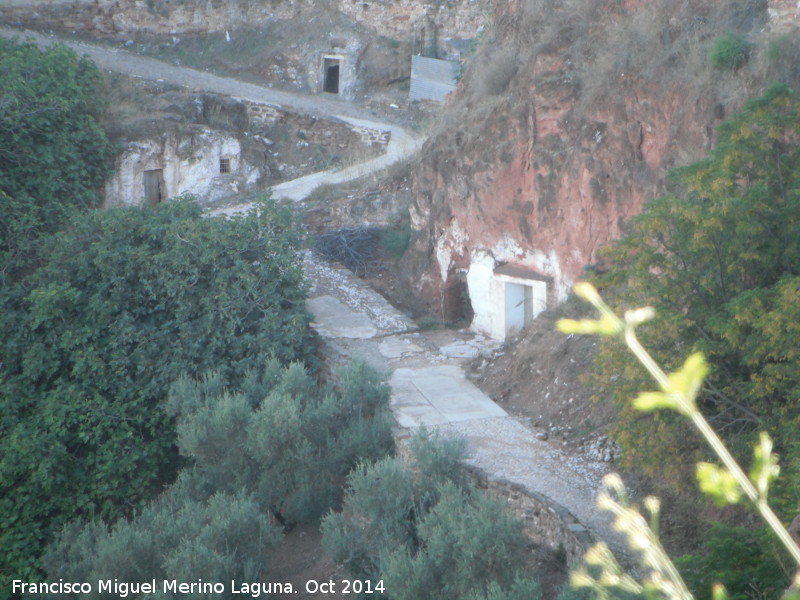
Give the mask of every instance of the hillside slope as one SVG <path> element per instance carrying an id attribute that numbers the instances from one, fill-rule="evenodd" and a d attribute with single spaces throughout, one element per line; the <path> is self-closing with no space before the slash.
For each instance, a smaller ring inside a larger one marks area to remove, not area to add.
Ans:
<path id="1" fill-rule="evenodd" d="M 791 58 L 797 41 L 795 33 L 777 34 L 778 25 L 769 16 L 779 17 L 766 1 L 737 0 L 720 4 L 709 0 L 634 2 L 574 0 L 553 6 L 543 0 L 497 1 L 493 21 L 423 150 L 413 183 L 415 201 L 411 208 L 413 242 L 402 266 L 408 281 L 436 315 L 448 320 L 470 311 L 466 296 L 476 305 L 475 271 L 509 263 L 550 278 L 549 305 L 564 299 L 572 283 L 595 261 L 597 248 L 622 234 L 628 219 L 639 212 L 644 202 L 667 190 L 666 171 L 703 158 L 712 145 L 715 126 L 773 80 L 798 87 L 800 68 Z M 714 66 L 708 54 L 721 34 L 739 33 L 750 45 L 749 60 L 742 68 L 725 70 Z M 483 328 L 480 318 L 474 319 L 472 327 Z M 780 13 L 792 24 L 797 17 Z"/>

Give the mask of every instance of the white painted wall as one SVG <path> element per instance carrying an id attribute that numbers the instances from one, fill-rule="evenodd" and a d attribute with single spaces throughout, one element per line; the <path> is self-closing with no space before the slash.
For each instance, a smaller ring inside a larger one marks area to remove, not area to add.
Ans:
<path id="1" fill-rule="evenodd" d="M 531 301 L 522 306 L 522 310 L 529 310 L 528 320 L 532 320 L 547 307 L 548 290 L 546 281 L 524 278 L 494 273 L 499 262 L 492 251 L 482 250 L 472 252 L 470 266 L 467 271 L 466 280 L 470 299 L 474 315 L 470 329 L 494 339 L 505 339 L 510 330 L 518 329 L 525 321 L 519 308 L 515 308 L 520 301 L 524 301 L 524 290 L 516 286 L 526 286 L 531 288 Z M 507 313 L 517 314 L 516 321 L 507 322 Z M 522 266 L 538 270 L 524 263 L 516 263 Z"/>
<path id="2" fill-rule="evenodd" d="M 547 308 L 547 282 L 513 277 L 494 273 L 493 278 L 496 305 L 496 310 L 502 310 L 502 314 L 498 320 L 502 322 L 502 338 L 515 331 L 520 330 L 540 313 Z M 525 302 L 525 287 L 529 290 L 529 301 Z M 501 337 L 497 334 L 492 337 Z"/>
<path id="3" fill-rule="evenodd" d="M 497 322 L 500 312 L 492 303 L 497 294 L 492 290 L 493 274 L 496 262 L 491 253 L 487 251 L 472 252 L 470 266 L 467 272 L 466 279 L 470 301 L 474 315 L 471 327 L 474 331 L 493 338 L 503 339 L 505 334 L 495 335 L 498 330 L 502 331 L 502 324 Z"/>
<path id="4" fill-rule="evenodd" d="M 249 186 L 255 184 L 261 174 L 259 169 L 241 160 L 241 145 L 236 138 L 208 128 L 199 128 L 181 135 L 174 131 L 166 132 L 158 139 L 146 139 L 130 142 L 117 160 L 114 174 L 105 187 L 105 207 L 141 205 L 144 197 L 143 177 L 146 170 L 163 169 L 165 193 L 168 198 L 185 193 L 191 193 L 203 201 L 212 201 L 232 195 Z M 231 158 L 231 174 L 220 174 L 219 160 L 224 157 Z"/>

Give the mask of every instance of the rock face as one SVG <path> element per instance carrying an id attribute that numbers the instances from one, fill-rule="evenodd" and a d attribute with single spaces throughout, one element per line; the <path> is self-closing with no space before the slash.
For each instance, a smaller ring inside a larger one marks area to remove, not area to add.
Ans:
<path id="1" fill-rule="evenodd" d="M 0 0 L 0 23 L 46 30 L 50 29 L 116 40 L 132 47 L 136 41 L 168 49 L 187 39 L 209 36 L 236 41 L 243 30 L 259 42 L 239 47 L 251 71 L 264 81 L 286 84 L 306 92 L 329 92 L 351 101 L 365 87 L 386 85 L 409 78 L 411 54 L 454 58 L 463 44 L 446 42 L 474 38 L 485 24 L 487 8 L 492 0 L 451 0 L 447 2 L 416 0 L 375 0 L 359 2 L 352 0 L 40 0 Z M 226 62 L 225 52 L 217 45 L 208 49 L 208 56 L 222 65 Z M 270 48 L 257 57 L 251 55 L 252 46 Z"/>
<path id="2" fill-rule="evenodd" d="M 45 27 L 107 35 L 146 33 L 153 34 L 195 34 L 218 33 L 248 24 L 258 25 L 272 18 L 291 18 L 295 13 L 294 2 L 253 2 L 246 0 L 221 0 L 174 2 L 162 0 L 4 0 L 0 4 L 0 22 L 23 25 L 38 28 Z"/>
<path id="3" fill-rule="evenodd" d="M 800 3 L 796 0 L 770 0 L 769 5 L 770 27 L 777 32 L 796 32 L 800 27 Z"/>
<path id="4" fill-rule="evenodd" d="M 575 2 L 571 8 L 546 11 L 534 0 L 503 1 L 496 4 L 494 23 L 422 153 L 413 183 L 412 225 L 415 235 L 403 265 L 409 282 L 433 312 L 446 320 L 473 312 L 473 328 L 494 337 L 505 337 L 514 322 L 521 326 L 543 308 L 524 300 L 509 304 L 511 290 L 503 272 L 511 270 L 521 278 L 514 285 L 531 288 L 531 295 L 540 294 L 533 282 L 547 282 L 546 303 L 560 302 L 588 266 L 596 262 L 599 247 L 622 234 L 627 220 L 641 211 L 644 202 L 664 192 L 666 171 L 701 159 L 711 148 L 714 129 L 722 118 L 762 91 L 767 69 L 754 55 L 747 75 L 716 72 L 706 58 L 714 35 L 736 25 L 746 33 L 767 21 L 766 2 L 730 17 L 707 1 L 678 9 L 668 1 L 623 6 L 615 2 Z M 525 318 L 510 315 L 521 303 Z"/>
<path id="5" fill-rule="evenodd" d="M 357 155 L 380 153 L 388 141 L 389 134 L 338 120 L 287 113 L 272 106 L 210 94 L 200 94 L 162 90 L 159 83 L 129 82 L 133 94 L 144 98 L 135 117 L 124 119 L 125 107 L 116 107 L 120 117 L 109 132 L 112 140 L 121 150 L 115 160 L 114 175 L 105 183 L 105 207 L 147 203 L 154 204 L 182 194 L 190 194 L 203 204 L 216 206 L 243 193 L 330 167 L 332 160 L 346 160 L 351 151 Z"/>
<path id="6" fill-rule="evenodd" d="M 242 158 L 240 141 L 229 134 L 202 126 L 187 128 L 168 128 L 159 135 L 129 142 L 116 160 L 114 175 L 107 181 L 105 190 L 106 206 L 138 205 L 144 202 L 154 204 L 182 194 L 191 194 L 204 202 L 211 202 L 237 194 L 253 186 L 263 175 L 262 171 Z"/>
<path id="7" fill-rule="evenodd" d="M 446 38 L 472 38 L 484 22 L 489 0 L 453 0 L 446 2 L 419 0 L 372 0 L 366 1 L 340 0 L 187 0 L 180 2 L 165 0 L 1 0 L 0 5 L 0 22 L 41 28 L 45 27 L 107 35 L 128 34 L 184 35 L 218 33 L 245 27 L 257 27 L 278 19 L 292 19 L 313 7 L 321 15 L 328 11 L 341 11 L 353 22 L 375 30 L 386 36 L 403 41 L 414 36 L 421 50 Z"/>

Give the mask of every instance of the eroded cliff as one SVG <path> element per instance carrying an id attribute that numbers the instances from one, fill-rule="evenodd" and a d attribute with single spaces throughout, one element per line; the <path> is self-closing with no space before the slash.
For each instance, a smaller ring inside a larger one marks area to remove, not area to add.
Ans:
<path id="1" fill-rule="evenodd" d="M 667 190 L 666 175 L 669 169 L 704 157 L 713 143 L 715 125 L 774 80 L 797 84 L 800 72 L 780 46 L 794 47 L 795 39 L 786 26 L 797 16 L 780 17 L 766 2 L 632 2 L 575 0 L 556 5 L 540 0 L 497 1 L 492 24 L 424 149 L 413 180 L 414 202 L 410 210 L 415 237 L 403 264 L 408 280 L 432 312 L 447 320 L 474 311 L 473 328 L 501 338 L 509 328 L 510 317 L 503 314 L 503 282 L 546 281 L 548 305 L 565 298 L 572 283 L 595 261 L 598 248 L 624 231 L 626 221 L 640 211 L 644 202 Z M 748 63 L 736 71 L 714 67 L 708 53 L 717 38 L 728 31 L 740 34 L 751 44 Z M 780 38 L 770 18 L 781 20 Z"/>

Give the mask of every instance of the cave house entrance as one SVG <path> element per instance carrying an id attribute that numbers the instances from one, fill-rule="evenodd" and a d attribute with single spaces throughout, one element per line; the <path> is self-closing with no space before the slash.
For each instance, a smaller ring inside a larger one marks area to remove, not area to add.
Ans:
<path id="1" fill-rule="evenodd" d="M 342 56 L 326 55 L 323 58 L 323 91 L 332 94 L 339 94 L 340 88 L 340 80 L 342 60 Z"/>
<path id="2" fill-rule="evenodd" d="M 143 177 L 144 196 L 147 205 L 154 206 L 158 204 L 164 200 L 164 186 L 163 169 L 144 170 Z"/>
<path id="3" fill-rule="evenodd" d="M 520 266 L 505 264 L 494 268 L 494 278 L 500 285 L 495 288 L 502 294 L 502 299 L 498 298 L 497 306 L 503 307 L 502 330 L 506 336 L 525 327 L 540 313 L 547 308 L 548 284 L 552 279 Z"/>

